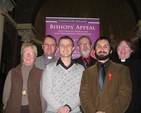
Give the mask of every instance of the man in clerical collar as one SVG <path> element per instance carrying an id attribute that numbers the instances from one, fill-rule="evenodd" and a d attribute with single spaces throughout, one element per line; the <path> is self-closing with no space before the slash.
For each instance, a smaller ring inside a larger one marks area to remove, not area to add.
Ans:
<path id="1" fill-rule="evenodd" d="M 50 35 L 46 35 L 43 42 L 42 47 L 44 54 L 41 56 L 36 58 L 35 64 L 36 66 L 37 67 L 44 70 L 46 66 L 46 65 L 59 59 L 55 56 L 54 55 L 55 52 L 57 48 L 57 42 L 55 38 L 56 37 L 54 37 Z"/>
<path id="2" fill-rule="evenodd" d="M 73 62 L 72 57 L 72 53 L 74 50 L 74 43 L 72 39 L 68 36 L 63 36 L 59 39 L 58 44 L 58 50 L 60 54 L 60 57 L 58 61 L 48 64 L 45 70 L 44 69 L 42 88 L 42 92 L 43 96 L 47 102 L 47 106 L 46 113 L 70 113 L 68 112 L 75 113 L 81 113 L 80 106 L 79 108 L 80 103 L 79 92 L 80 88 L 80 84 L 82 76 L 82 73 L 84 69 L 85 68 L 81 65 Z"/>
<path id="3" fill-rule="evenodd" d="M 112 62 L 109 58 L 111 53 L 112 53 L 112 47 L 109 38 L 102 36 L 97 39 L 94 45 L 95 55 L 97 58 L 97 63 L 94 65 L 88 68 L 83 72 L 80 89 L 80 97 L 82 109 L 84 112 L 85 113 L 124 113 L 129 105 L 130 101 L 131 101 L 132 91 L 132 86 L 130 77 L 130 73 L 128 67 Z"/>

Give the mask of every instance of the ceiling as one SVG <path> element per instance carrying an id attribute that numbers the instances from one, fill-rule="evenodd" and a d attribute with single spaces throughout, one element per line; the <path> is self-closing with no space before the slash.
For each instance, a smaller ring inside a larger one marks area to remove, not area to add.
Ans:
<path id="1" fill-rule="evenodd" d="M 141 20 L 141 0 L 105 0 L 107 1 L 101 0 L 76 0 L 33 0 L 15 0 L 16 5 L 17 5 L 10 14 L 17 23 L 31 23 L 34 27 L 37 34 L 36 37 L 37 39 L 42 41 L 45 33 L 45 17 L 70 17 L 91 18 L 100 18 L 101 22 L 101 24 L 100 28 L 101 34 L 99 35 L 104 35 L 110 37 L 115 44 L 119 38 L 126 37 L 132 38 L 136 37 L 135 33 L 133 32 L 135 31 L 138 20 Z"/>

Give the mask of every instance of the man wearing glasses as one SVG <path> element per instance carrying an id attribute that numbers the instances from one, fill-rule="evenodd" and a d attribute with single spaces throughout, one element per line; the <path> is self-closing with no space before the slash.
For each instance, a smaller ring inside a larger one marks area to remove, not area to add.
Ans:
<path id="1" fill-rule="evenodd" d="M 48 64 L 57 60 L 58 60 L 58 58 L 54 56 L 54 54 L 56 50 L 57 46 L 57 42 L 55 38 L 56 37 L 54 37 L 50 35 L 46 35 L 43 42 L 42 46 L 43 52 L 44 50 L 44 54 L 41 56 L 36 58 L 35 64 L 36 66 L 37 67 L 44 70 L 47 64 Z"/>
<path id="2" fill-rule="evenodd" d="M 91 39 L 87 36 L 83 36 L 79 38 L 77 42 L 77 47 L 81 55 L 79 58 L 74 59 L 74 61 L 84 66 L 85 69 L 95 64 L 96 60 L 97 59 L 92 58 L 90 54 L 91 54 L 92 47 L 92 43 Z"/>

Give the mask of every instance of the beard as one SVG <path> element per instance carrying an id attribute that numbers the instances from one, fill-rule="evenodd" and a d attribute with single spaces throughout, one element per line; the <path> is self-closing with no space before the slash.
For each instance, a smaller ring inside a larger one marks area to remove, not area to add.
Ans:
<path id="1" fill-rule="evenodd" d="M 98 60 L 105 60 L 109 58 L 110 56 L 110 51 L 107 55 L 103 56 L 105 55 L 98 55 L 95 51 L 95 55 Z M 100 51 L 99 53 L 106 53 L 101 51 Z"/>
<path id="2" fill-rule="evenodd" d="M 90 50 L 84 51 L 83 50 L 80 52 L 82 56 L 89 56 L 91 51 Z"/>

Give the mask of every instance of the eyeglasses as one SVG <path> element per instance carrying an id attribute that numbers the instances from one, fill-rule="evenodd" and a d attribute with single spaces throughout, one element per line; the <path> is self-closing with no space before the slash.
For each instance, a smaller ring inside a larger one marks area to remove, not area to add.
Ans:
<path id="1" fill-rule="evenodd" d="M 29 55 L 32 56 L 36 54 L 33 52 L 25 51 L 27 52 L 23 52 L 24 57 L 25 56 Z"/>
<path id="2" fill-rule="evenodd" d="M 42 45 L 49 47 L 50 46 L 51 47 L 55 47 L 57 45 L 53 44 L 48 44 L 46 43 Z"/>
<path id="3" fill-rule="evenodd" d="M 78 45 L 82 47 L 86 46 L 90 46 L 90 43 L 81 43 Z"/>
<path id="4" fill-rule="evenodd" d="M 130 49 L 130 47 L 128 46 L 119 45 L 118 48 L 123 49 L 123 48 L 126 49 Z"/>

